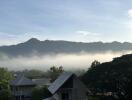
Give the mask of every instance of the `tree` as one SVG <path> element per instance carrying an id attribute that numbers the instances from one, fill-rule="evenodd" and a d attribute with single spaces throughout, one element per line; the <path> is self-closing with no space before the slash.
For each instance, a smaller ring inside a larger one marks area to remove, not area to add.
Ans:
<path id="1" fill-rule="evenodd" d="M 127 100 L 131 100 L 132 98 L 132 79 L 127 86 L 127 88 L 126 88 L 128 92 L 127 99 Z"/>
<path id="2" fill-rule="evenodd" d="M 51 82 L 53 82 L 63 71 L 64 73 L 63 67 L 62 66 L 58 67 L 53 66 L 53 68 L 52 66 L 48 72 L 50 74 Z"/>
<path id="3" fill-rule="evenodd" d="M 93 68 L 101 64 L 100 63 L 100 62 L 96 60 L 94 60 L 91 65 L 91 68 Z"/>
<path id="4" fill-rule="evenodd" d="M 0 100 L 8 100 L 10 97 L 10 91 L 9 86 L 9 82 L 11 78 L 11 73 L 5 68 L 0 68 Z"/>
<path id="5" fill-rule="evenodd" d="M 92 93 L 102 93 L 102 94 L 106 93 L 111 92 L 113 97 L 119 100 L 131 100 L 132 96 L 131 97 L 132 93 L 132 54 L 128 55 L 125 55 L 121 57 L 115 58 L 110 62 L 106 62 L 98 65 L 98 63 L 94 63 L 92 64 L 90 69 L 82 76 L 82 81 L 87 85 L 88 89 L 90 89 Z M 127 99 L 128 98 L 130 99 Z"/>
<path id="6" fill-rule="evenodd" d="M 31 96 L 31 100 L 41 100 L 47 98 L 51 96 L 51 94 L 46 87 L 42 87 L 38 88 L 38 87 L 34 89 Z"/>
<path id="7" fill-rule="evenodd" d="M 10 96 L 11 98 L 10 94 L 11 95 L 9 90 L 7 89 L 4 89 L 0 90 L 0 100 L 10 100 Z"/>
<path id="8" fill-rule="evenodd" d="M 5 89 L 9 89 L 9 82 L 11 78 L 11 73 L 5 68 L 0 68 L 0 90 Z"/>

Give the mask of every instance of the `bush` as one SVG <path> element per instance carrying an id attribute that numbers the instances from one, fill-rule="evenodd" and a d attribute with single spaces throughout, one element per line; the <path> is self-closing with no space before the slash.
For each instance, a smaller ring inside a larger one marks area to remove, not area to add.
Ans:
<path id="1" fill-rule="evenodd" d="M 10 100 L 11 94 L 10 96 L 10 91 L 8 90 L 0 90 L 0 100 Z"/>
<path id="2" fill-rule="evenodd" d="M 51 96 L 51 94 L 46 87 L 41 87 L 43 88 L 35 88 L 32 93 L 31 100 L 41 100 L 45 98 L 47 98 Z"/>

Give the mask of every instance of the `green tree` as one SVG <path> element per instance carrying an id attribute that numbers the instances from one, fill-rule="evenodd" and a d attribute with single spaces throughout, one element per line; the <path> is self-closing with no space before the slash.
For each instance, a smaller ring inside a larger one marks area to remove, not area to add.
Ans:
<path id="1" fill-rule="evenodd" d="M 2 89 L 1 91 L 0 89 L 0 100 L 10 100 L 11 95 L 10 90 L 6 89 Z"/>
<path id="2" fill-rule="evenodd" d="M 11 73 L 5 68 L 0 68 L 0 100 L 8 100 L 10 96 L 9 82 L 11 78 Z"/>
<path id="3" fill-rule="evenodd" d="M 0 89 L 9 89 L 9 82 L 11 78 L 11 73 L 5 68 L 0 68 Z"/>
<path id="4" fill-rule="evenodd" d="M 132 96 L 132 78 L 132 54 L 128 54 L 130 55 L 126 55 L 116 58 L 114 58 L 113 61 L 109 62 L 107 62 L 97 65 L 99 64 L 94 63 L 92 64 L 93 68 L 92 66 L 83 76 L 82 74 L 82 81 L 87 85 L 88 89 L 90 89 L 92 93 L 100 93 L 105 94 L 103 93 L 111 92 L 114 98 L 115 97 L 119 100 L 131 100 Z M 128 98 L 130 99 L 127 99 Z"/>
<path id="5" fill-rule="evenodd" d="M 42 87 L 38 88 L 38 87 L 34 89 L 31 96 L 31 100 L 41 100 L 47 98 L 51 96 L 51 94 L 46 87 Z"/>
<path id="6" fill-rule="evenodd" d="M 63 67 L 62 66 L 58 67 L 53 66 L 53 68 L 52 66 L 48 72 L 50 74 L 51 82 L 53 82 L 63 71 L 64 73 Z"/>

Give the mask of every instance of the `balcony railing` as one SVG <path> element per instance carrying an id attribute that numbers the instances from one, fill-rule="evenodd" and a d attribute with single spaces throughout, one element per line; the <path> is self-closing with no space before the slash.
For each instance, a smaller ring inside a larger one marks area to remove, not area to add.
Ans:
<path id="1" fill-rule="evenodd" d="M 31 95 L 31 91 L 12 91 L 11 93 L 13 94 L 11 95 L 20 96 L 22 95 L 29 96 Z"/>

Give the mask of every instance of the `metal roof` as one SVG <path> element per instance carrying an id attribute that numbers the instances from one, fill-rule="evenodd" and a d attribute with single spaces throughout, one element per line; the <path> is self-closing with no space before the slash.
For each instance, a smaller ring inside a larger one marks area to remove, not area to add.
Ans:
<path id="1" fill-rule="evenodd" d="M 66 81 L 74 74 L 69 72 L 65 72 L 57 78 L 48 88 L 48 89 L 53 95 Z"/>
<path id="2" fill-rule="evenodd" d="M 10 85 L 15 86 L 23 86 L 32 85 L 36 85 L 32 80 L 25 77 L 23 76 L 25 75 L 18 75 L 15 79 L 11 80 Z"/>
<path id="3" fill-rule="evenodd" d="M 33 82 L 37 84 L 35 85 L 41 86 L 46 85 L 50 85 L 50 79 L 48 78 L 41 78 L 37 79 L 32 79 Z"/>

